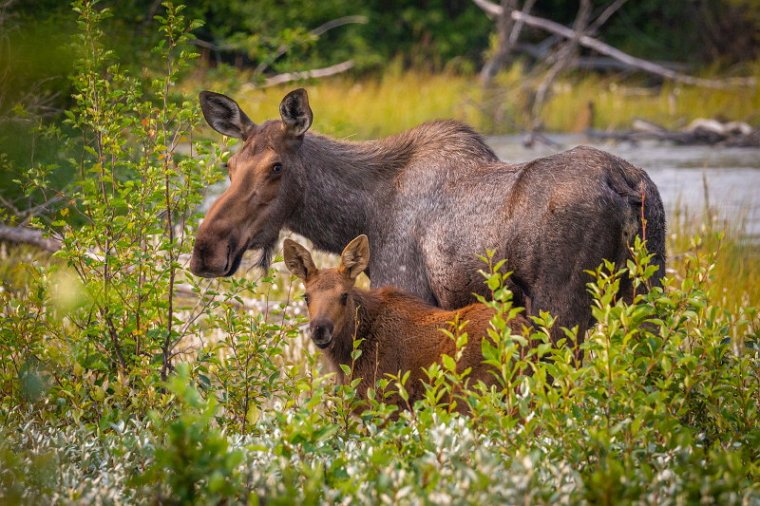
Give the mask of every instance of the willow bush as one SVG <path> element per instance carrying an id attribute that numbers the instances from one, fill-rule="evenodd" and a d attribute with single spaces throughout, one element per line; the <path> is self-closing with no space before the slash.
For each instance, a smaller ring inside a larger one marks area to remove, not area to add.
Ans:
<path id="1" fill-rule="evenodd" d="M 195 141 L 193 131 L 200 116 L 195 97 L 184 97 L 175 86 L 195 56 L 189 43 L 195 23 L 183 17 L 183 8 L 167 2 L 159 19 L 163 37 L 143 75 L 133 76 L 119 66 L 100 26 L 110 12 L 98 9 L 95 1 L 75 1 L 79 31 L 73 50 L 77 53 L 74 105 L 67 113 L 67 122 L 82 138 L 63 146 L 60 165 L 33 166 L 20 184 L 26 192 L 51 193 L 48 183 L 58 170 L 78 174 L 61 194 L 66 203 L 54 215 L 37 220 L 35 225 L 62 240 L 62 247 L 49 262 L 20 262 L 13 273 L 6 270 L 2 298 L 5 319 L 0 346 L 4 409 L 31 402 L 38 410 L 52 410 L 59 415 L 103 427 L 135 412 L 165 405 L 166 391 L 161 385 L 179 359 L 188 355 L 193 361 L 193 376 L 226 385 L 219 395 L 230 400 L 225 409 L 242 427 L 255 398 L 278 391 L 269 384 L 278 381 L 277 344 L 293 333 L 293 325 L 279 326 L 273 334 L 268 315 L 234 311 L 234 301 L 271 283 L 271 279 L 204 282 L 186 274 L 185 269 L 205 190 L 225 178 L 220 166 L 227 151 Z M 219 341 L 231 343 L 232 357 L 219 352 Z M 267 385 L 265 394 L 256 385 Z"/>

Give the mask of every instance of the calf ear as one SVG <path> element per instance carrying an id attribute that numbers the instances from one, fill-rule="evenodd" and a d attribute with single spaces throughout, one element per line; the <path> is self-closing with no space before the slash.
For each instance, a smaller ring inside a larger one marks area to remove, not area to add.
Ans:
<path id="1" fill-rule="evenodd" d="M 255 125 L 240 108 L 238 104 L 230 98 L 224 95 L 209 91 L 202 91 L 199 96 L 201 107 L 204 117 L 209 125 L 218 132 L 230 137 L 246 139 L 248 134 Z"/>
<path id="2" fill-rule="evenodd" d="M 289 136 L 296 137 L 302 136 L 310 128 L 313 118 L 313 114 L 309 104 L 307 92 L 302 87 L 287 94 L 283 99 L 280 105 L 280 112 L 284 129 Z"/>
<path id="3" fill-rule="evenodd" d="M 363 234 L 354 239 L 346 246 L 341 255 L 341 263 L 338 271 L 351 280 L 355 280 L 367 267 L 370 259 L 370 254 L 368 237 Z"/>
<path id="4" fill-rule="evenodd" d="M 287 268 L 295 275 L 304 281 L 310 277 L 317 273 L 317 269 L 308 250 L 296 242 L 289 239 L 285 239 L 283 248 L 284 252 L 284 258 Z"/>

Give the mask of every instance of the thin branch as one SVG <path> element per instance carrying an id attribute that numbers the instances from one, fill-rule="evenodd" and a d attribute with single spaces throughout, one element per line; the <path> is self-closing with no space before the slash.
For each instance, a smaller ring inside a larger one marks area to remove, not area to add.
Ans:
<path id="1" fill-rule="evenodd" d="M 511 52 L 512 46 L 510 42 L 514 24 L 513 19 L 507 13 L 511 12 L 517 5 L 517 0 L 502 0 L 501 4 L 502 14 L 498 17 L 496 21 L 498 36 L 497 48 L 494 53 L 485 64 L 482 69 L 480 75 L 481 84 L 485 87 L 489 85 L 492 80 L 507 61 Z"/>
<path id="2" fill-rule="evenodd" d="M 531 129 L 533 132 L 539 128 L 540 116 L 541 111 L 545 102 L 548 98 L 551 86 L 556 78 L 569 66 L 574 63 L 578 55 L 578 39 L 584 32 L 588 24 L 591 11 L 591 4 L 590 0 L 581 0 L 576 18 L 573 25 L 573 32 L 575 36 L 567 40 L 554 56 L 551 66 L 537 88 L 531 109 L 532 122 Z"/>
<path id="3" fill-rule="evenodd" d="M 282 310 L 284 303 L 286 307 L 290 305 L 285 301 L 266 301 L 241 297 L 231 298 L 226 298 L 222 300 L 217 299 L 204 293 L 199 293 L 192 288 L 192 286 L 185 284 L 177 284 L 175 288 L 175 294 L 179 297 L 183 297 L 197 299 L 206 307 L 215 301 L 222 305 L 230 306 L 238 309 L 265 314 L 277 310 Z M 202 312 L 197 315 L 202 315 Z"/>
<path id="4" fill-rule="evenodd" d="M 519 38 L 520 33 L 524 25 L 524 21 L 518 20 L 514 26 L 511 33 L 510 32 L 509 41 L 510 47 L 514 47 L 517 42 Z M 537 0 L 526 0 L 521 11 L 524 14 L 529 14 Z"/>
<path id="5" fill-rule="evenodd" d="M 487 0 L 473 0 L 473 2 L 485 12 L 489 17 L 493 17 L 500 16 L 503 12 L 502 7 L 498 5 L 491 2 Z"/>
<path id="6" fill-rule="evenodd" d="M 354 67 L 354 60 L 348 60 L 337 64 L 323 68 L 279 74 L 266 79 L 263 84 L 257 86 L 248 84 L 247 86 L 263 88 L 274 86 L 294 81 L 316 78 L 321 78 L 330 76 L 345 72 Z"/>
<path id="7" fill-rule="evenodd" d="M 27 209 L 21 210 L 18 209 L 9 201 L 0 195 L 0 204 L 6 207 L 18 217 L 23 219 L 22 220 L 19 225 L 26 225 L 32 218 L 41 214 L 49 209 L 49 207 L 58 202 L 64 200 L 63 195 L 57 195 L 44 202 Z"/>
<path id="8" fill-rule="evenodd" d="M 593 35 L 600 27 L 606 23 L 608 19 L 624 5 L 629 0 L 615 0 L 614 2 L 607 6 L 603 12 L 598 16 L 596 18 L 589 26 L 587 33 Z"/>
<path id="9" fill-rule="evenodd" d="M 334 19 L 327 22 L 308 32 L 308 34 L 314 37 L 318 37 L 330 30 L 350 24 L 366 24 L 368 21 L 367 17 L 362 15 L 351 15 Z M 261 62 L 256 68 L 254 72 L 257 74 L 263 73 L 273 62 L 277 60 L 289 50 L 290 46 L 283 44 L 277 50 L 271 59 L 268 61 Z"/>

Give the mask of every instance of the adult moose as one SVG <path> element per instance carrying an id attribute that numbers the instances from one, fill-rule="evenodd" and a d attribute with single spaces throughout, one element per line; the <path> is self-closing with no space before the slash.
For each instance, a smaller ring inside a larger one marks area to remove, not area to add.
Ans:
<path id="1" fill-rule="evenodd" d="M 314 118 L 305 89 L 287 93 L 280 105 L 281 119 L 254 124 L 232 98 L 205 90 L 199 95 L 203 114 L 210 126 L 224 135 L 243 139 L 243 146 L 228 162 L 230 186 L 211 207 L 197 233 L 191 265 L 192 273 L 208 277 L 233 275 L 247 249 L 263 249 L 262 266 L 266 266 L 283 227 L 309 238 L 317 248 L 336 253 L 354 237 L 365 233 L 374 247 L 367 271 L 374 287 L 394 285 L 444 309 L 461 308 L 474 300 L 473 293 L 486 294 L 478 255 L 493 249 L 498 259 L 506 257 L 516 304 L 524 306 L 529 315 L 546 309 L 558 318 L 553 338 L 560 337 L 559 326 L 579 326 L 580 336 L 591 322 L 590 302 L 585 285 L 590 279 L 583 271 L 597 267 L 605 258 L 621 264 L 628 256 L 628 246 L 634 234 L 645 235 L 659 270 L 655 283 L 665 270 L 665 215 L 657 188 L 644 171 L 599 149 L 582 147 L 522 164 L 501 163 L 479 135 L 462 123 L 451 121 L 430 122 L 389 138 L 364 142 L 341 141 L 308 132 Z"/>

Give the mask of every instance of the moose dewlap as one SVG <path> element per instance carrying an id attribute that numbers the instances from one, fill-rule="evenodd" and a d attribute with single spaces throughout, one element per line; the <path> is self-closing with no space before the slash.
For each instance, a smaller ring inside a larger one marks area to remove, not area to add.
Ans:
<path id="1" fill-rule="evenodd" d="M 362 379 L 358 389 L 361 396 L 366 397 L 366 391 L 387 374 L 410 373 L 407 388 L 410 404 L 421 398 L 423 390 L 421 382 L 425 377 L 423 370 L 435 362 L 440 362 L 443 355 L 455 356 L 455 342 L 441 330 L 450 328 L 454 320 L 467 322 L 465 329 L 469 336 L 469 341 L 457 365 L 459 372 L 471 368 L 470 381 L 472 385 L 481 380 L 488 385 L 494 382 L 494 377 L 483 362 L 480 342 L 486 337 L 493 310 L 485 305 L 476 303 L 454 311 L 437 308 L 417 297 L 393 287 L 365 290 L 355 287 L 355 279 L 368 267 L 370 255 L 368 236 L 360 235 L 351 241 L 342 252 L 339 267 L 318 270 L 308 250 L 294 241 L 286 239 L 284 243 L 284 257 L 288 269 L 303 281 L 310 319 L 309 334 L 316 346 L 322 350 L 329 366 L 337 372 L 340 383 L 345 381 L 340 365 L 352 365 L 351 355 L 354 338 L 362 339 L 360 357 L 353 365 L 353 375 Z M 512 331 L 519 334 L 529 324 L 526 318 L 519 316 L 511 321 Z"/>

